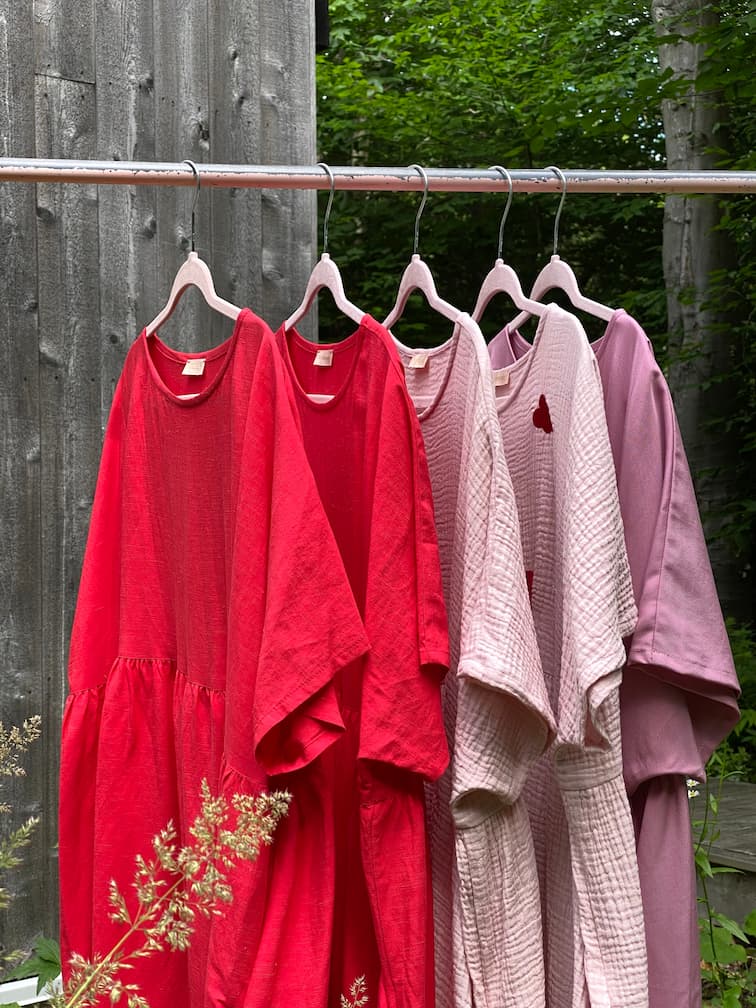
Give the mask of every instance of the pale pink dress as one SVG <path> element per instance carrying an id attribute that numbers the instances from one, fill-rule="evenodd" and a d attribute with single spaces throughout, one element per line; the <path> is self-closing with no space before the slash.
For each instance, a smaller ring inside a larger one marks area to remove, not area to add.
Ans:
<path id="1" fill-rule="evenodd" d="M 552 304 L 539 322 L 532 352 L 497 375 L 498 407 L 507 460 L 517 500 L 525 562 L 544 673 L 559 734 L 548 755 L 536 767 L 525 790 L 530 813 L 541 883 L 546 973 L 546 1003 L 551 1008 L 644 1008 L 648 1004 L 646 946 L 632 821 L 623 779 L 619 715 L 619 689 L 625 654 L 622 639 L 634 630 L 636 615 L 597 364 L 579 320 Z"/>
<path id="2" fill-rule="evenodd" d="M 621 309 L 615 312 L 602 338 L 592 344 L 602 378 L 606 417 L 618 481 L 619 497 L 639 619 L 628 645 L 629 658 L 620 693 L 624 774 L 634 818 L 647 935 L 650 1008 L 697 1008 L 701 1003 L 695 878 L 685 777 L 703 778 L 703 768 L 714 747 L 738 720 L 738 685 L 701 527 L 695 495 L 668 386 L 655 359 L 650 342 L 637 322 Z M 519 333 L 505 330 L 492 340 L 489 350 L 494 367 L 507 367 L 531 349 Z"/>
<path id="3" fill-rule="evenodd" d="M 398 345 L 409 389 L 421 423 L 430 472 L 449 625 L 451 665 L 444 687 L 444 711 L 452 758 L 450 773 L 426 789 L 434 889 L 437 1008 L 543 1008 L 545 995 L 539 886 L 528 814 L 522 795 L 530 770 L 554 737 L 554 723 L 543 679 L 527 591 L 514 493 L 505 461 L 486 346 L 477 324 L 461 312 L 450 340 L 435 349 L 420 352 Z"/>

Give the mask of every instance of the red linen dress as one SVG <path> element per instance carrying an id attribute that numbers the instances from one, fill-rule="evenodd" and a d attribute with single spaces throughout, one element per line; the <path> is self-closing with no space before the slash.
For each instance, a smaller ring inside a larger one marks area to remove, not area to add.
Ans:
<path id="1" fill-rule="evenodd" d="M 114 397 L 104 445 L 71 642 L 68 695 L 62 736 L 60 814 L 61 938 L 64 963 L 74 950 L 87 957 L 110 950 L 124 930 L 109 920 L 108 883 L 112 877 L 131 901 L 135 854 L 151 855 L 151 838 L 172 819 L 183 843 L 199 807 L 200 780 L 207 777 L 212 790 L 257 792 L 287 785 L 294 794 L 291 812 L 257 863 L 234 876 L 234 904 L 212 923 L 200 917 L 189 953 L 164 953 L 140 960 L 124 980 L 138 982 L 152 1007 L 304 1004 L 324 957 L 322 897 L 331 884 L 326 852 L 321 851 L 323 811 L 300 781 L 304 770 L 345 732 L 339 705 L 338 672 L 366 651 L 364 630 L 307 461 L 280 358 L 267 325 L 245 308 L 226 343 L 204 354 L 180 354 L 143 333 L 130 350 Z M 206 359 L 202 376 L 181 375 L 189 357 Z"/>
<path id="2" fill-rule="evenodd" d="M 277 339 L 292 380 L 307 453 L 365 625 L 371 652 L 343 674 L 342 709 L 348 733 L 325 757 L 333 762 L 333 783 L 323 783 L 328 792 L 337 791 L 338 816 L 331 995 L 328 1005 L 339 1005 L 338 995 L 356 976 L 365 974 L 370 1004 L 378 1008 L 430 1008 L 434 1003 L 432 908 L 422 781 L 438 779 L 449 762 L 441 707 L 440 684 L 449 662 L 448 634 L 428 468 L 420 428 L 407 392 L 403 370 L 388 331 L 366 315 L 357 330 L 340 344 L 311 344 L 294 330 L 278 332 Z M 325 1008 L 325 1002 L 309 997 L 308 1008 Z"/>

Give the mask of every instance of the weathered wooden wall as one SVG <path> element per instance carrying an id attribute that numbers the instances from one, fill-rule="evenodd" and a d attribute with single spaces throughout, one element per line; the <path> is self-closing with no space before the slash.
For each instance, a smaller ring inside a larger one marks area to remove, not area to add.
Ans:
<path id="1" fill-rule="evenodd" d="M 0 919 L 0 947 L 27 945 L 36 932 L 57 932 L 56 820 L 59 729 L 64 698 L 67 646 L 102 437 L 112 395 L 128 347 L 142 325 L 158 313 L 188 247 L 191 188 L 0 184 L 0 719 L 7 725 L 39 711 L 45 732 L 30 756 L 28 776 L 7 788 L 16 820 L 37 813 L 42 819 L 24 869 L 2 881 L 17 894 L 14 907 Z M 314 8 L 312 0 L 227 0 L 219 5 L 207 0 L 0 0 L 0 152 L 2 156 L 245 163 L 314 163 Z M 211 265 L 219 294 L 239 304 L 248 304 L 275 327 L 300 299 L 314 254 L 314 194 L 215 189 L 201 194 L 197 216 L 197 249 Z M 227 321 L 206 310 L 199 296 L 188 291 L 163 333 L 167 341 L 184 349 L 200 349 L 224 338 Z"/>

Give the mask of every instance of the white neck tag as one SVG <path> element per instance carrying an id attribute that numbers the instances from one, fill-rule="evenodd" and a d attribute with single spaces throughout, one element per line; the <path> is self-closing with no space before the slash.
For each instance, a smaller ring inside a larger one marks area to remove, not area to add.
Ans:
<path id="1" fill-rule="evenodd" d="M 316 352 L 313 363 L 317 367 L 331 367 L 333 363 L 333 355 L 334 353 L 332 349 L 323 349 Z"/>
<path id="2" fill-rule="evenodd" d="M 504 370 L 494 374 L 494 383 L 496 388 L 501 388 L 506 387 L 509 383 L 510 374 L 508 370 Z"/>
<path id="3" fill-rule="evenodd" d="M 407 366 L 412 369 L 423 369 L 427 367 L 429 356 L 428 354 L 420 353 L 413 355 L 410 359 Z"/>
<path id="4" fill-rule="evenodd" d="M 189 358 L 186 362 L 181 375 L 198 376 L 203 375 L 206 362 L 206 358 Z"/>

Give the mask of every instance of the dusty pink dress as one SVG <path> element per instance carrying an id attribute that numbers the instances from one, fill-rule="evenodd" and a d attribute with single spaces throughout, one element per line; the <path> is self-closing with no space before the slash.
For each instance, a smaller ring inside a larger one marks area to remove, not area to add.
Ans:
<path id="1" fill-rule="evenodd" d="M 530 772 L 554 736 L 554 722 L 544 682 L 527 590 L 514 492 L 504 456 L 487 351 L 481 332 L 469 316 L 461 312 L 450 341 L 423 353 L 398 345 L 410 393 L 420 420 L 430 471 L 449 625 L 451 665 L 444 687 L 444 716 L 452 754 L 451 770 L 427 789 L 434 895 L 437 1008 L 543 1008 L 545 995 L 540 894 L 528 813 L 523 794 Z"/>
<path id="2" fill-rule="evenodd" d="M 497 375 L 498 408 L 507 460 L 517 500 L 524 557 L 544 674 L 557 721 L 557 740 L 535 768 L 525 788 L 540 875 L 544 932 L 547 1004 L 552 1008 L 641 1008 L 648 1004 L 646 949 L 632 819 L 623 781 L 619 715 L 619 688 L 625 657 L 623 638 L 634 630 L 636 615 L 597 364 L 579 320 L 552 304 L 540 321 L 532 351 Z"/>
<path id="3" fill-rule="evenodd" d="M 738 720 L 738 685 L 701 528 L 695 496 L 668 386 L 655 360 L 651 344 L 636 321 L 619 309 L 610 321 L 603 337 L 593 344 L 603 384 L 606 417 L 618 481 L 618 489 L 639 620 L 632 637 L 628 639 L 629 658 L 620 693 L 624 774 L 634 818 L 648 947 L 650 1008 L 695 1008 L 701 1003 L 695 883 L 685 776 L 701 778 L 708 755 Z M 504 330 L 489 345 L 493 366 L 506 368 L 531 348 L 519 333 Z"/>

